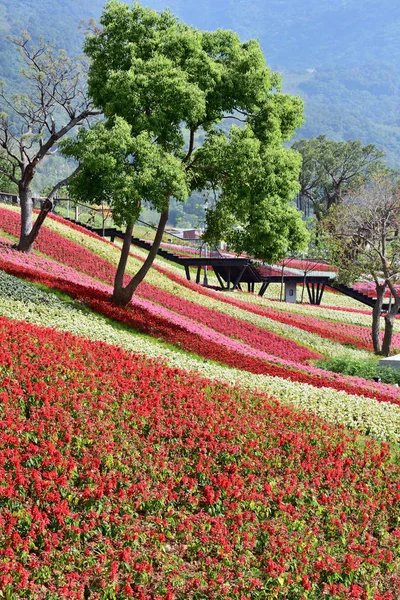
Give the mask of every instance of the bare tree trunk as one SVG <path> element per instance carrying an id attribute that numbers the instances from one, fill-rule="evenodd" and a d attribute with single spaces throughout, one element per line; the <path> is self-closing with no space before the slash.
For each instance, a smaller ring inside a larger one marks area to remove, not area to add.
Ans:
<path id="1" fill-rule="evenodd" d="M 377 299 L 372 312 L 372 324 L 371 335 L 372 339 L 373 347 L 375 354 L 380 354 L 381 350 L 380 327 L 380 320 L 386 285 L 385 283 L 381 285 L 376 282 Z"/>
<path id="2" fill-rule="evenodd" d="M 29 184 L 20 183 L 19 188 L 19 195 L 21 210 L 21 218 L 20 237 L 17 249 L 23 252 L 29 253 L 32 249 L 32 244 L 30 240 L 30 234 L 32 230 L 33 212 L 32 193 Z"/>
<path id="3" fill-rule="evenodd" d="M 112 299 L 114 303 L 120 306 L 126 306 L 130 301 L 138 286 L 144 278 L 154 261 L 161 243 L 164 231 L 168 218 L 168 208 L 161 214 L 155 238 L 148 255 L 143 265 L 125 288 L 123 286 L 123 279 L 129 254 L 130 242 L 132 234 L 132 226 L 128 226 L 125 236 L 120 260 L 117 271 L 114 283 L 114 289 Z"/>
<path id="4" fill-rule="evenodd" d="M 41 210 L 34 223 L 30 233 L 26 238 L 26 244 L 32 249 L 34 243 L 40 231 L 40 229 L 49 212 L 52 210 L 53 205 L 52 200 L 46 199 L 41 208 Z"/>
<path id="5" fill-rule="evenodd" d="M 301 304 L 303 304 L 304 296 L 304 292 L 306 285 L 306 272 L 304 272 L 303 283 L 301 298 Z"/>
<path id="6" fill-rule="evenodd" d="M 394 300 L 393 304 L 388 312 L 385 316 L 385 327 L 384 336 L 382 344 L 382 355 L 389 356 L 391 348 L 393 332 L 394 321 L 397 314 L 399 310 L 400 304 L 400 297 L 396 296 L 393 300 Z"/>
<path id="7" fill-rule="evenodd" d="M 19 243 L 17 249 L 23 252 L 30 252 L 44 222 L 48 214 L 53 209 L 53 200 L 58 190 L 69 182 L 72 177 L 80 170 L 79 165 L 72 174 L 55 184 L 48 197 L 43 204 L 39 213 L 33 225 L 33 207 L 31 191 L 29 185 L 24 184 L 20 184 L 19 188 L 21 209 L 21 234 Z"/>

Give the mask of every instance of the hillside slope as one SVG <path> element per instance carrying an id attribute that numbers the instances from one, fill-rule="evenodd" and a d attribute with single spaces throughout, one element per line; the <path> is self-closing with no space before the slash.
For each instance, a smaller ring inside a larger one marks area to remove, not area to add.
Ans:
<path id="1" fill-rule="evenodd" d="M 195 26 L 207 29 L 230 28 L 238 32 L 243 39 L 254 37 L 259 39 L 264 49 L 268 62 L 275 68 L 283 69 L 309 68 L 351 65 L 380 61 L 400 65 L 400 47 L 397 42 L 400 32 L 400 5 L 394 0 L 350 0 L 333 3 L 329 1 L 305 0 L 301 3 L 296 0 L 279 1 L 275 0 L 267 3 L 263 0 L 222 0 L 215 2 L 208 0 L 191 1 L 177 0 L 146 0 L 145 4 L 159 10 L 169 8 L 183 20 Z M 28 0 L 0 0 L 0 32 L 15 33 L 24 28 L 45 36 L 58 44 L 66 45 L 69 50 L 79 46 L 81 37 L 77 29 L 81 19 L 98 18 L 104 4 L 103 0 Z"/>
<path id="2" fill-rule="evenodd" d="M 290 334 L 308 345 L 313 337 L 325 355 L 342 350 L 367 353 L 347 346 L 363 347 L 369 316 L 365 310 L 338 311 L 325 307 L 287 305 L 245 293 L 219 293 L 187 281 L 178 270 L 157 261 L 128 308 L 115 307 L 109 302 L 110 284 L 120 252 L 117 246 L 54 215 L 47 220 L 40 233 L 35 253 L 21 254 L 11 247 L 20 220 L 17 208 L 1 206 L 0 211 L 0 420 L 4 432 L 0 440 L 1 503 L 0 550 L 0 586 L 6 598 L 33 600 L 45 598 L 169 600 L 290 598 L 294 600 L 351 599 L 396 600 L 400 581 L 399 481 L 400 391 L 397 387 L 336 374 L 305 364 L 299 355 L 296 360 Z M 130 272 L 143 263 L 143 252 L 133 248 L 127 265 Z M 277 356 L 283 343 L 291 362 Z"/>

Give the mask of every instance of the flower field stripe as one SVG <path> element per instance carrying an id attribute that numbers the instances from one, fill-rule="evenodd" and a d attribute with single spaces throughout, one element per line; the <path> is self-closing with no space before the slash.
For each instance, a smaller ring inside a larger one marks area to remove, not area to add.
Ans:
<path id="1" fill-rule="evenodd" d="M 79 225 L 67 221 L 62 217 L 51 212 L 48 216 L 47 223 L 51 230 L 52 222 L 58 223 L 62 229 L 62 235 L 69 237 L 68 234 L 71 230 L 81 234 L 79 241 L 83 244 L 86 237 L 95 240 L 100 241 L 107 245 L 120 248 L 118 245 L 108 241 L 97 234 Z M 290 305 L 289 310 L 302 312 L 303 310 L 315 312 L 322 310 L 322 318 L 328 318 L 324 315 L 324 309 L 331 311 L 338 311 L 368 315 L 371 315 L 371 310 L 344 306 L 325 306 L 321 307 L 306 304 L 302 305 Z M 19 208 L 8 206 L 2 206 L 0 209 L 0 216 L 7 226 L 13 228 L 15 236 L 18 236 L 19 228 L 18 230 L 19 217 L 10 219 L 9 214 L 19 215 Z M 165 261 L 157 258 L 154 268 L 160 267 L 160 271 L 168 273 L 173 272 L 180 277 L 183 269 L 168 262 L 168 268 L 165 268 Z M 243 294 L 237 291 L 237 295 L 243 297 L 243 301 L 247 304 L 258 304 L 264 300 L 253 294 Z M 340 294 L 334 289 L 327 287 L 325 296 L 335 297 L 339 296 L 342 302 L 348 301 L 347 297 Z M 135 252 L 130 254 L 143 263 L 148 253 L 136 247 Z M 193 285 L 182 276 L 180 283 L 185 286 L 189 283 L 189 288 Z M 279 302 L 279 310 L 288 310 L 288 307 L 283 303 Z M 329 318 L 335 320 L 331 314 Z M 74 242 L 74 237 L 69 238 Z M 8 215 L 2 211 L 8 211 Z M 332 293 L 328 293 L 330 289 Z"/>
<path id="2" fill-rule="evenodd" d="M 358 395 L 350 395 L 344 392 L 328 388 L 317 388 L 305 383 L 294 382 L 283 378 L 250 373 L 218 364 L 167 345 L 160 340 L 129 330 L 116 329 L 114 325 L 96 313 L 83 310 L 82 304 L 63 300 L 50 291 L 44 291 L 33 284 L 0 271 L 0 315 L 13 319 L 23 320 L 33 324 L 51 327 L 90 339 L 108 342 L 132 352 L 163 360 L 170 365 L 178 368 L 197 372 L 208 378 L 229 383 L 246 389 L 266 392 L 276 397 L 284 404 L 289 404 L 315 414 L 333 424 L 345 426 L 349 429 L 357 429 L 367 435 L 379 440 L 400 445 L 400 407 L 388 402 L 381 402 Z"/>
<path id="3" fill-rule="evenodd" d="M 210 359 L 257 374 L 266 374 L 286 378 L 319 387 L 328 387 L 354 394 L 361 393 L 365 396 L 379 400 L 400 403 L 400 390 L 389 385 L 366 381 L 360 378 L 340 375 L 316 368 L 277 359 L 264 353 L 260 353 L 242 344 L 203 327 L 193 325 L 190 321 L 174 320 L 169 312 L 160 313 L 160 307 L 154 307 L 147 301 L 135 297 L 131 306 L 124 308 L 117 307 L 109 302 L 109 294 L 96 287 L 88 287 L 47 274 L 1 261 L 0 267 L 12 274 L 22 276 L 30 280 L 39 282 L 64 292 L 88 305 L 92 309 L 110 318 L 128 325 L 142 332 L 161 337 L 165 341 L 176 345 Z"/>
<path id="4" fill-rule="evenodd" d="M 161 267 L 155 266 L 158 270 L 174 281 L 188 288 L 196 291 L 196 296 L 205 295 L 236 307 L 279 322 L 286 325 L 333 340 L 339 343 L 350 344 L 362 349 L 371 350 L 370 329 L 357 326 L 342 325 L 338 327 L 337 323 L 330 323 L 325 320 L 313 317 L 284 314 L 280 311 L 275 309 L 252 305 L 232 297 L 228 298 L 224 295 L 198 286 L 178 275 L 169 272 Z M 61 237 L 57 246 L 53 238 L 55 233 L 46 228 L 42 228 L 42 232 L 38 239 L 38 248 L 52 255 L 55 259 L 70 265 L 77 265 L 79 269 L 88 274 L 109 283 L 113 281 L 115 271 L 109 261 L 93 254 L 93 252 L 78 245 Z M 4 213 L 6 218 L 4 226 L 18 230 L 18 213 L 5 209 L 0 209 L 0 216 Z M 154 293 L 148 283 L 144 282 L 139 287 L 139 293 L 145 297 Z M 394 335 L 394 348 L 400 347 L 400 335 Z M 86 236 L 86 240 L 95 239 L 104 244 L 100 237 L 92 235 Z M 57 222 L 61 223 L 60 217 Z M 164 300 L 168 301 L 167 295 Z"/>
<path id="5" fill-rule="evenodd" d="M 229 324 L 229 317 L 246 317 L 240 320 L 241 328 L 241 336 L 237 333 L 238 327 L 232 334 L 237 338 L 244 337 L 245 340 L 249 340 L 249 336 L 251 336 L 251 342 L 253 346 L 257 346 L 257 340 L 253 332 L 248 332 L 248 327 L 254 325 L 257 327 L 256 334 L 260 339 L 259 348 L 263 348 L 263 337 L 259 335 L 265 331 L 270 344 L 269 345 L 272 352 L 279 356 L 287 356 L 285 348 L 286 338 L 282 338 L 283 344 L 283 351 L 278 349 L 276 343 L 270 343 L 275 342 L 280 338 L 273 339 L 272 335 L 268 332 L 269 328 L 274 327 L 276 328 L 275 321 L 267 321 L 251 314 L 245 311 L 239 311 L 235 309 L 238 315 L 227 314 L 227 316 L 223 316 L 219 319 L 220 312 L 211 313 L 215 325 L 224 331 L 225 330 L 232 327 L 235 323 L 233 319 Z M 147 292 L 147 296 L 158 302 L 168 300 L 171 307 L 176 310 L 176 304 L 184 305 L 184 314 L 188 312 L 195 315 L 197 319 L 203 308 L 199 307 L 198 313 L 192 308 L 199 306 L 194 303 L 189 303 L 179 302 L 176 295 L 169 294 L 165 289 L 165 294 L 161 294 L 155 286 L 151 286 L 144 282 L 142 285 L 142 289 Z M 70 262 L 76 262 L 82 265 L 82 269 L 85 269 L 93 274 L 95 266 L 95 262 L 96 256 L 90 255 L 87 261 L 86 254 L 80 252 L 79 246 L 75 245 L 70 248 L 70 252 L 64 252 L 69 256 L 73 256 L 75 260 Z M 327 345 L 322 338 L 316 340 L 314 336 L 307 334 L 302 335 L 307 339 L 304 341 L 313 343 L 317 346 L 322 345 L 322 349 L 328 346 L 325 351 L 328 354 L 336 353 L 343 348 L 337 344 L 334 348 L 331 344 Z M 290 350 L 290 354 L 294 359 L 296 356 L 298 361 L 302 358 L 309 358 L 310 354 L 304 354 L 304 347 L 297 345 L 291 348 L 288 343 L 288 350 Z M 15 253 L 13 259 L 20 263 L 25 260 L 28 267 L 31 259 L 28 255 L 22 255 L 19 253 Z M 104 265 L 101 261 L 100 268 L 95 273 L 101 278 L 108 267 L 107 262 L 105 265 L 106 269 L 104 269 Z M 285 335 L 290 334 L 294 337 L 298 337 L 298 330 L 286 327 Z M 198 299 L 207 302 L 207 298 L 203 296 L 198 296 L 195 292 L 190 292 L 194 300 Z M 212 308 L 215 310 L 219 308 L 225 309 L 226 304 L 213 302 Z M 281 333 L 281 325 L 274 331 L 279 335 Z M 63 242 L 67 241 L 61 239 L 58 246 L 62 247 Z M 164 276 L 162 280 L 172 286 Z M 209 319 L 207 314 L 206 324 L 210 325 Z M 70 278 L 75 281 L 79 274 Z M 226 327 L 222 327 L 223 323 L 223 319 L 225 319 Z M 12 255 L 10 250 L 6 258 Z M 248 320 L 253 321 L 249 326 Z M 316 352 L 313 356 L 318 356 Z M 101 247 L 105 246 L 102 242 Z M 40 259 L 36 258 L 36 262 Z M 50 270 L 46 267 L 46 271 Z M 232 312 L 231 309 L 228 313 Z M 279 345 L 282 347 L 282 343 Z"/>
<path id="6" fill-rule="evenodd" d="M 189 318 L 218 332 L 233 339 L 241 340 L 250 346 L 250 349 L 257 349 L 259 356 L 267 346 L 270 354 L 284 358 L 289 355 L 296 361 L 301 363 L 307 360 L 322 358 L 320 354 L 311 351 L 304 347 L 289 340 L 285 340 L 277 335 L 269 332 L 254 325 L 235 319 L 185 300 L 167 292 L 161 292 L 156 288 L 144 282 L 141 287 L 140 296 L 160 304 L 158 312 L 164 311 L 164 305 L 181 316 L 181 320 L 187 324 Z M 57 264 L 43 257 L 16 252 L 3 242 L 0 246 L 0 258 L 20 266 L 33 267 L 42 271 L 73 281 L 78 279 L 80 283 L 93 286 L 94 282 L 70 267 Z M 86 252 L 81 256 L 75 247 L 71 247 L 75 257 L 82 258 L 78 265 L 83 265 L 81 270 L 93 273 L 93 263 L 86 269 Z M 93 274 L 100 275 L 106 273 L 105 269 L 101 268 Z M 169 312 L 168 317 L 176 322 L 176 318 L 173 313 Z M 111 295 L 112 290 L 108 288 Z"/>
<path id="7" fill-rule="evenodd" d="M 202 324 L 225 336 L 244 342 L 252 348 L 263 352 L 268 348 L 268 354 L 285 359 L 289 355 L 294 362 L 303 363 L 312 359 L 322 358 L 321 354 L 316 353 L 301 345 L 270 332 L 251 323 L 245 322 L 237 318 L 230 316 L 179 297 L 164 290 L 160 290 L 156 287 L 145 284 L 140 288 L 139 295 L 159 305 L 162 312 L 164 306 L 180 315 Z"/>
<path id="8" fill-rule="evenodd" d="M 298 316 L 292 313 L 299 310 L 296 305 L 288 315 L 283 308 L 279 309 L 256 305 L 245 300 L 229 297 L 224 294 L 203 287 L 188 281 L 181 275 L 155 263 L 154 268 L 178 284 L 196 292 L 196 295 L 205 295 L 209 297 L 270 319 L 326 338 L 342 344 L 349 344 L 361 349 L 372 350 L 372 345 L 370 331 L 370 325 L 365 322 L 365 325 L 352 325 L 341 323 L 339 327 L 336 318 L 332 324 L 327 318 L 317 318 L 313 316 L 301 314 Z M 394 349 L 400 349 L 400 335 L 395 334 L 394 339 Z M 134 253 L 130 255 L 137 260 L 144 260 Z M 319 307 L 306 307 L 314 312 L 319 310 Z M 331 318 L 335 316 L 334 311 L 331 311 Z M 145 293 L 139 286 L 139 292 Z M 61 218 L 58 223 L 62 223 Z M 111 241 L 106 243 L 111 245 Z M 102 238 L 98 240 L 103 242 Z"/>
<path id="9" fill-rule="evenodd" d="M 68 280 L 75 281 L 79 280 L 79 283 L 90 286 L 95 284 L 95 280 L 91 277 L 73 268 L 54 261 L 53 259 L 49 259 L 44 256 L 31 253 L 22 253 L 17 251 L 11 247 L 11 242 L 3 238 L 0 238 L 0 258 L 5 261 L 13 263 L 17 267 L 25 267 L 32 268 L 45 274 L 46 273 L 60 277 Z M 110 290 L 110 286 L 104 286 L 104 289 Z"/>
<path id="10" fill-rule="evenodd" d="M 282 314 L 282 310 L 255 305 L 249 302 L 230 297 L 187 281 L 183 276 L 155 264 L 154 268 L 182 286 L 195 291 L 197 296 L 201 294 L 268 318 L 318 335 L 342 343 L 350 344 L 362 349 L 371 350 L 372 346 L 369 328 L 365 327 L 342 325 L 338 331 L 337 323 L 331 324 L 325 319 L 320 319 L 310 316 L 301 316 Z M 50 227 L 52 223 L 59 224 L 64 232 L 81 232 L 78 245 L 70 238 L 71 245 L 61 236 L 58 240 L 58 245 L 54 236 L 58 234 L 47 227 L 43 227 L 37 241 L 38 249 L 66 265 L 76 266 L 85 273 L 112 284 L 115 271 L 109 262 L 110 256 L 104 257 L 93 256 L 93 249 L 90 245 L 90 240 L 100 243 L 104 247 L 117 247 L 110 242 L 106 242 L 99 236 L 76 225 L 72 227 L 60 217 L 48 221 Z M 19 213 L 6 208 L 0 207 L 0 214 L 4 228 L 10 233 L 17 234 L 19 229 Z M 131 253 L 132 258 L 143 263 L 144 257 Z M 144 285 L 150 285 L 144 282 L 139 287 L 139 293 L 145 294 Z M 400 336 L 395 336 L 394 344 L 400 348 Z M 114 264 L 118 261 L 117 254 L 114 259 Z M 81 246 L 86 243 L 86 249 Z"/>
<path id="11" fill-rule="evenodd" d="M 139 294 L 143 297 L 159 303 L 182 315 L 189 315 L 196 320 L 220 332 L 241 340 L 246 343 L 250 343 L 252 347 L 262 350 L 267 346 L 272 354 L 283 358 L 289 355 L 299 362 L 321 358 L 320 354 L 312 351 L 296 342 L 284 339 L 278 335 L 231 317 L 227 317 L 206 307 L 202 308 L 195 304 L 178 297 L 165 291 L 161 293 L 158 289 L 143 281 L 139 288 Z M 43 228 L 38 240 L 38 249 L 50 255 L 56 260 L 79 270 L 91 276 L 111 284 L 115 276 L 115 269 L 112 264 L 79 245 L 60 236 L 57 243 L 53 238 L 56 234 L 47 229 Z M 17 214 L 5 210 L 6 216 L 12 215 L 5 224 L 10 229 L 18 227 Z M 128 282 L 128 276 L 124 279 Z"/>
<path id="12" fill-rule="evenodd" d="M 306 328 L 300 330 L 292 325 L 286 325 L 282 323 L 282 319 L 269 319 L 263 310 L 259 316 L 257 310 L 253 311 L 248 303 L 238 301 L 236 304 L 228 303 L 224 295 L 201 287 L 183 278 L 179 275 L 156 264 L 154 268 L 164 275 L 161 279 L 155 275 L 154 270 L 149 271 L 147 280 L 153 284 L 153 288 L 160 288 L 166 293 L 171 292 L 175 295 L 182 296 L 182 284 L 188 291 L 184 294 L 196 305 L 200 304 L 204 306 L 240 319 L 251 323 L 267 331 L 271 331 L 286 339 L 290 339 L 296 342 L 300 342 L 319 354 L 321 349 L 327 356 L 343 354 L 344 349 L 339 343 L 332 340 L 332 344 L 327 344 L 324 337 L 317 336 L 308 332 Z M 112 259 L 117 262 L 120 253 L 111 255 L 108 250 L 112 250 L 115 245 L 100 239 L 96 240 L 91 236 L 79 236 L 79 242 L 85 245 L 93 252 L 100 252 L 103 258 Z M 138 289 L 139 294 L 150 297 L 151 289 L 148 282 L 142 282 Z M 61 233 L 74 237 L 73 230 L 61 224 Z M 233 315 L 233 310 L 226 307 L 232 306 L 237 313 Z M 128 270 L 132 271 L 132 265 L 128 264 Z M 180 285 L 178 289 L 171 281 Z M 212 300 L 212 306 L 208 305 Z M 353 358 L 357 358 L 355 352 Z M 135 253 L 134 258 L 138 259 Z"/>
<path id="13" fill-rule="evenodd" d="M 186 282 L 193 290 L 192 295 L 194 303 L 208 304 L 206 298 L 213 294 L 218 298 L 217 302 L 212 302 L 211 308 L 218 311 L 227 313 L 229 317 L 236 317 L 244 321 L 249 321 L 254 325 L 267 331 L 271 330 L 284 339 L 290 338 L 295 341 L 300 341 L 313 349 L 315 353 L 322 352 L 326 355 L 342 355 L 347 352 L 339 343 L 327 344 L 322 337 L 318 337 L 308 332 L 306 328 L 301 330 L 291 325 L 273 325 L 279 322 L 265 317 L 260 318 L 251 311 L 242 310 L 244 303 L 238 302 L 239 309 L 234 308 L 235 313 L 224 307 L 232 306 L 232 303 L 226 304 L 226 299 L 223 294 L 219 294 L 210 290 L 204 290 L 207 295 L 198 293 L 199 286 L 185 280 L 173 273 L 166 273 L 166 277 L 155 280 L 154 275 L 148 277 L 166 292 L 170 290 L 176 294 L 180 293 L 180 289 L 174 289 L 171 279 Z M 93 247 L 89 253 L 77 243 L 68 248 L 68 240 L 61 237 L 57 245 L 53 239 L 48 245 L 49 249 L 57 247 L 57 259 L 67 261 L 74 265 L 78 263 L 82 270 L 100 279 L 105 280 L 111 283 L 114 274 L 114 270 L 107 259 L 98 257 L 93 254 Z M 92 240 L 98 248 L 103 249 L 112 247 L 111 243 L 106 243 L 96 235 L 88 236 L 83 234 L 78 237 L 81 244 Z M 143 295 L 159 294 L 159 291 L 144 281 L 139 291 Z M 18 229 L 18 213 L 5 209 L 6 216 L 11 214 L 11 219 L 14 227 Z M 71 232 L 81 228 L 76 226 L 73 230 L 67 226 L 61 225 L 63 231 Z M 282 352 L 274 345 L 270 347 L 282 358 Z M 352 351 L 353 358 L 357 358 L 356 352 Z M 298 350 L 294 356 L 299 356 Z M 46 249 L 44 242 L 42 249 Z M 247 330 L 242 327 L 242 332 Z M 119 253 L 118 249 L 115 261 Z M 62 250 L 62 256 L 59 255 Z M 302 335 L 298 334 L 303 331 Z M 265 314 L 263 310 L 261 314 Z"/>

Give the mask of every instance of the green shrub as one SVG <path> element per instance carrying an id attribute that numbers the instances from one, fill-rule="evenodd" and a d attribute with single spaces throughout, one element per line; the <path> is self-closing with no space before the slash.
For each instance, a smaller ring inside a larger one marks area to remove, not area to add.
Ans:
<path id="1" fill-rule="evenodd" d="M 396 384 L 400 385 L 400 370 L 394 369 L 390 367 L 380 367 L 377 359 L 361 360 L 356 360 L 350 357 L 337 357 L 326 360 L 317 361 L 317 366 L 327 370 L 348 375 L 352 375 L 371 380 L 375 377 L 380 377 L 382 382 L 392 384 Z"/>

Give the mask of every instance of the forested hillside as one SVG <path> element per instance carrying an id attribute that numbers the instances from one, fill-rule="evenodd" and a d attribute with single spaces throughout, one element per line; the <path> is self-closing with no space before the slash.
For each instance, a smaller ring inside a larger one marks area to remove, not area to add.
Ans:
<path id="1" fill-rule="evenodd" d="M 208 0 L 189 1 L 185 0 L 149 0 L 147 3 L 158 9 L 168 6 L 187 21 L 204 28 L 229 27 L 239 32 L 243 38 L 256 37 L 260 39 L 269 61 L 274 67 L 303 68 L 334 64 L 338 65 L 360 63 L 379 60 L 400 63 L 400 47 L 398 43 L 398 36 L 400 32 L 400 4 L 395 0 L 301 0 L 222 0 L 215 2 Z"/>
<path id="2" fill-rule="evenodd" d="M 269 65 L 284 73 L 284 90 L 302 95 L 306 102 L 306 124 L 299 133 L 299 137 L 325 134 L 336 139 L 360 138 L 364 143 L 373 142 L 385 150 L 392 165 L 397 166 L 400 147 L 399 91 L 400 87 L 400 4 L 395 0 L 302 0 L 218 0 L 145 0 L 147 4 L 159 10 L 169 6 L 174 13 L 187 22 L 202 28 L 213 29 L 219 27 L 235 29 L 243 39 L 255 37 L 260 39 Z M 104 0 L 0 0 L 0 77 L 16 85 L 15 74 L 18 70 L 14 51 L 5 36 L 25 28 L 34 34 L 39 34 L 74 53 L 79 53 L 83 34 L 78 28 L 80 21 L 99 17 Z"/>

